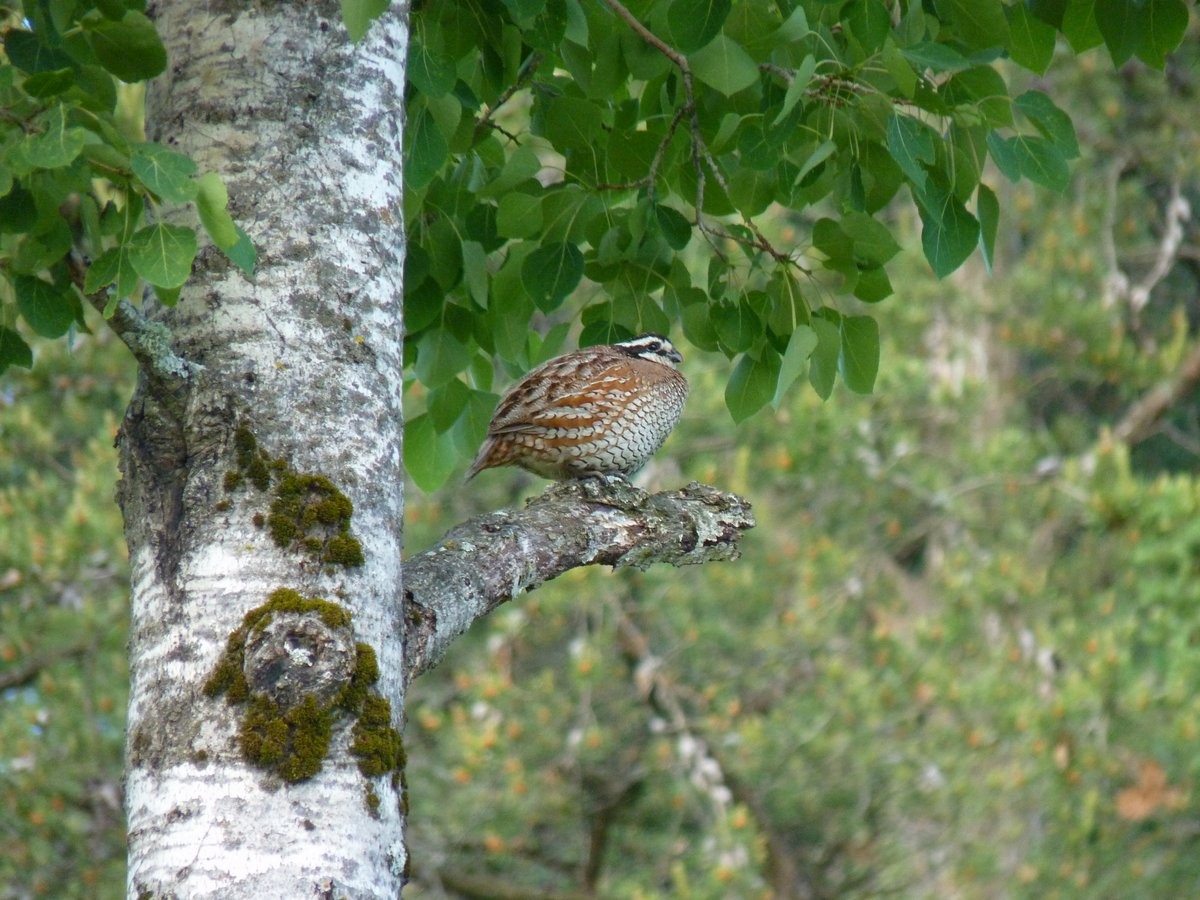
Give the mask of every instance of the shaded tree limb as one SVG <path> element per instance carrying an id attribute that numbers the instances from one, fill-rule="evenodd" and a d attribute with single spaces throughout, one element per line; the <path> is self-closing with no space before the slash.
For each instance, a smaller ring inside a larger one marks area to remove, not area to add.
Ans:
<path id="1" fill-rule="evenodd" d="M 1129 408 L 1113 428 L 1113 437 L 1129 445 L 1138 443 L 1153 435 L 1157 425 L 1175 403 L 1192 392 L 1200 382 L 1200 342 L 1197 342 L 1186 354 L 1178 366 L 1167 378 L 1150 388 Z"/>
<path id="2" fill-rule="evenodd" d="M 740 534 L 756 524 L 749 503 L 742 498 L 695 482 L 680 490 L 650 495 L 619 479 L 586 479 L 555 484 L 520 510 L 508 509 L 475 518 L 450 530 L 436 546 L 405 561 L 406 680 L 410 681 L 439 662 L 452 640 L 480 618 L 512 598 L 570 570 L 584 565 L 645 568 L 654 563 L 681 565 L 736 559 Z"/>
<path id="3" fill-rule="evenodd" d="M 800 855 L 785 835 L 773 826 L 765 805 L 757 793 L 724 762 L 713 743 L 699 736 L 671 680 L 662 670 L 662 658 L 652 652 L 651 643 L 618 601 L 613 601 L 617 617 L 617 636 L 621 652 L 632 669 L 635 684 L 650 707 L 670 722 L 673 729 L 684 738 L 691 751 L 684 763 L 693 765 L 692 783 L 707 785 L 717 807 L 726 807 L 731 800 L 745 807 L 765 841 L 767 877 L 776 897 L 803 900 L 818 896 L 811 879 L 803 870 Z"/>
<path id="4" fill-rule="evenodd" d="M 27 686 L 38 678 L 44 670 L 63 660 L 75 657 L 84 657 L 93 652 L 96 644 L 95 638 L 89 636 L 88 638 L 30 659 L 19 665 L 0 673 L 0 691 Z"/>

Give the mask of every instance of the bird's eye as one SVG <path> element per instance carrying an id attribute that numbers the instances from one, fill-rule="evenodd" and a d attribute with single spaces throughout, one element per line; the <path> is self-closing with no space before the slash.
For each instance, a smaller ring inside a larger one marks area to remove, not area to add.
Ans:
<path id="1" fill-rule="evenodd" d="M 652 352 L 656 352 L 662 349 L 662 345 L 659 341 L 655 340 L 648 343 L 648 349 Z"/>

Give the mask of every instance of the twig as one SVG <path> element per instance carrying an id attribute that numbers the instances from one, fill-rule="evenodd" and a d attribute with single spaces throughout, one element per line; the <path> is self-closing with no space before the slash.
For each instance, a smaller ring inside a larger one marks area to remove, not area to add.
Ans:
<path id="1" fill-rule="evenodd" d="M 705 163 L 726 195 L 730 196 L 728 185 L 713 155 L 703 140 L 697 110 L 693 75 L 686 56 L 665 42 L 651 31 L 618 0 L 604 0 L 607 6 L 641 38 L 669 59 L 680 71 L 684 89 L 685 103 L 676 114 L 688 117 L 692 149 L 692 160 L 697 179 L 696 196 L 694 204 L 696 213 L 695 225 L 706 238 L 720 258 L 725 259 L 723 251 L 711 238 L 715 233 L 727 238 L 731 236 L 709 228 L 703 221 L 703 209 L 706 180 Z M 795 262 L 790 255 L 775 248 L 749 216 L 741 214 L 742 222 L 756 236 L 753 242 L 741 241 L 769 255 L 778 263 L 789 266 Z"/>
<path id="2" fill-rule="evenodd" d="M 106 320 L 108 325 L 130 351 L 144 372 L 168 388 L 177 388 L 201 370 L 200 366 L 177 355 L 171 344 L 171 335 L 164 325 L 150 320 L 135 306 L 126 299 L 121 299 Z M 73 254 L 67 260 L 72 281 L 83 297 L 104 317 L 109 298 L 105 290 L 89 293 L 85 290 L 86 274 L 85 263 Z"/>
<path id="3" fill-rule="evenodd" d="M 528 83 L 544 58 L 541 51 L 535 51 L 525 61 L 519 69 L 516 81 L 506 89 L 476 122 L 475 128 L 476 134 L 483 128 L 489 126 L 502 133 L 510 140 L 515 141 L 516 137 L 491 121 L 500 108 Z"/>
<path id="4" fill-rule="evenodd" d="M 677 108 L 664 137 L 657 148 L 646 176 L 635 181 L 615 185 L 605 184 L 597 185 L 597 190 L 622 190 L 647 188 L 652 200 L 654 196 L 658 172 L 661 167 L 667 149 L 680 123 L 686 114 L 687 106 Z"/>

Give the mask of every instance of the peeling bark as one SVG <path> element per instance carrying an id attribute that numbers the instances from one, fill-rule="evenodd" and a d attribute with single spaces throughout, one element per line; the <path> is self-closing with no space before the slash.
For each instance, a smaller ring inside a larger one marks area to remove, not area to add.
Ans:
<path id="1" fill-rule="evenodd" d="M 501 604 L 573 568 L 588 565 L 645 568 L 654 563 L 685 565 L 737 558 L 740 534 L 756 524 L 748 501 L 695 482 L 680 490 L 650 495 L 620 480 L 587 479 L 556 484 L 521 510 L 503 510 L 473 519 L 450 530 L 437 546 L 405 561 L 406 628 L 405 653 L 409 681 L 438 663 L 455 637 Z"/>

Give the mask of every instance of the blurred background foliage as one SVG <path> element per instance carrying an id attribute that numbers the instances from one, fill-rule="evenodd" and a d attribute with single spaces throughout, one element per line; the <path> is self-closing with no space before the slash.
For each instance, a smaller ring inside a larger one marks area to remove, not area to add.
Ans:
<path id="1" fill-rule="evenodd" d="M 1133 62 L 1116 73 L 1097 52 L 1056 64 L 1039 85 L 1073 115 L 1083 151 L 1066 196 L 990 178 L 1005 211 L 992 274 L 973 263 L 941 283 L 928 274 L 914 220 L 895 223 L 908 239 L 893 276 L 898 296 L 876 309 L 885 343 L 876 393 L 863 398 L 839 387 L 826 404 L 805 390 L 735 428 L 721 400 L 730 369 L 725 358 L 684 348 L 693 392 L 683 422 L 645 477 L 652 488 L 698 479 L 748 496 L 760 520 L 739 562 L 681 571 L 575 572 L 506 607 L 461 638 L 443 664 L 414 685 L 407 708 L 414 898 L 479 897 L 1156 897 L 1200 895 L 1200 694 L 1200 407 L 1190 389 L 1126 443 L 1113 437 L 1152 390 L 1176 377 L 1200 342 L 1200 126 L 1194 113 L 1200 74 L 1195 33 L 1161 75 Z M 131 387 L 130 362 L 101 333 L 69 349 L 38 345 L 39 366 L 0 385 L 0 897 L 122 897 L 124 854 L 119 805 L 127 569 L 115 503 L 113 434 Z M 501 470 L 428 496 L 410 491 L 407 546 L 417 553 L 457 521 L 541 491 L 542 481 Z M 779 238 L 805 244 L 810 221 L 772 221 Z M 1156 267 L 1174 227 L 1179 239 L 1162 273 Z M 571 311 L 539 323 L 547 331 Z"/>

